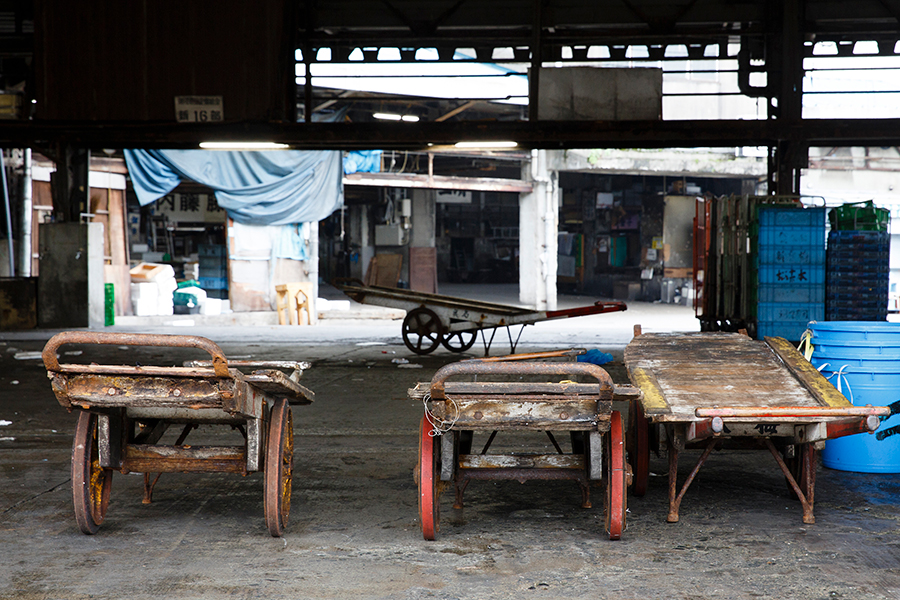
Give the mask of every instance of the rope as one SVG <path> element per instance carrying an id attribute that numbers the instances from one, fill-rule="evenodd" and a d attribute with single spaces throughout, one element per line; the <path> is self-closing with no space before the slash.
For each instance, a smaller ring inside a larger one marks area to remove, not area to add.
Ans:
<path id="1" fill-rule="evenodd" d="M 454 415 L 451 421 L 445 421 L 432 412 L 428 404 L 431 400 L 430 392 L 426 392 L 422 399 L 425 417 L 432 427 L 429 436 L 433 437 L 442 435 L 450 431 L 457 421 L 460 414 L 459 408 L 455 400 L 448 396 L 445 397 L 452 403 L 454 409 Z"/>
<path id="2" fill-rule="evenodd" d="M 838 392 L 843 394 L 842 387 L 842 379 L 846 385 L 850 402 L 853 403 L 853 397 L 851 388 L 844 371 L 849 365 L 845 364 L 837 371 L 830 370 L 831 375 L 825 378 L 830 381 L 836 376 L 836 383 L 831 383 L 837 388 Z M 816 368 L 820 372 L 831 363 L 825 363 Z"/>
<path id="3" fill-rule="evenodd" d="M 807 328 L 801 337 L 800 343 L 796 349 L 804 356 L 807 361 L 811 359 L 814 349 L 812 342 L 813 332 Z"/>

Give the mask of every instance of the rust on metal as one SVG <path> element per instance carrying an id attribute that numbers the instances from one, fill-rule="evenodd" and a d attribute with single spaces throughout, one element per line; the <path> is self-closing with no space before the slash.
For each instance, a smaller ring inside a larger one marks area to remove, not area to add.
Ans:
<path id="1" fill-rule="evenodd" d="M 60 365 L 58 361 L 58 349 L 65 344 L 88 344 L 195 348 L 204 350 L 211 355 L 214 374 L 219 377 L 229 377 L 228 362 L 221 348 L 209 339 L 197 336 L 185 336 L 150 334 L 69 331 L 60 333 L 54 336 L 48 341 L 43 350 L 42 356 L 45 367 L 48 371 L 61 372 L 66 370 L 69 365 Z"/>
<path id="2" fill-rule="evenodd" d="M 520 376 L 541 375 L 556 375 L 575 376 L 580 375 L 598 380 L 597 392 L 602 397 L 611 397 L 613 383 L 607 372 L 598 366 L 586 363 L 500 363 L 466 361 L 446 365 L 438 370 L 432 378 L 430 389 L 432 399 L 440 400 L 445 399 L 444 391 L 446 380 L 453 376 L 464 375 L 516 375 Z"/>

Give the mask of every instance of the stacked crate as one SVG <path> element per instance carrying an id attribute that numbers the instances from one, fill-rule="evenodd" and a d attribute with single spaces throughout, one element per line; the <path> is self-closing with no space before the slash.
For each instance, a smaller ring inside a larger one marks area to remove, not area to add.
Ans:
<path id="1" fill-rule="evenodd" d="M 845 230 L 830 232 L 828 237 L 826 318 L 830 321 L 885 321 L 887 316 L 889 281 L 889 258 L 890 240 L 888 231 Z"/>
<path id="2" fill-rule="evenodd" d="M 209 298 L 228 298 L 227 255 L 225 245 L 199 245 L 198 251 L 199 255 L 199 286 L 206 291 Z"/>
<path id="3" fill-rule="evenodd" d="M 825 319 L 825 281 L 826 263 L 825 240 L 825 208 L 795 208 L 759 207 L 758 236 L 757 337 L 776 336 L 798 342 L 810 321 Z"/>

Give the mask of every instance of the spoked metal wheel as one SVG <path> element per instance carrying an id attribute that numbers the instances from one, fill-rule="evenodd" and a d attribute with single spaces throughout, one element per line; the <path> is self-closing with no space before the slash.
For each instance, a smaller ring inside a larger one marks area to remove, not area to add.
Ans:
<path id="1" fill-rule="evenodd" d="M 273 537 L 281 537 L 287 522 L 290 509 L 292 486 L 293 451 L 293 431 L 291 410 L 286 398 L 276 402 L 271 412 L 266 451 L 266 460 L 264 469 L 265 491 L 264 512 L 268 530 Z"/>
<path id="2" fill-rule="evenodd" d="M 448 350 L 452 352 L 460 353 L 465 351 L 472 347 L 477 338 L 477 331 L 455 331 L 446 334 L 441 341 L 442 345 Z"/>
<path id="3" fill-rule="evenodd" d="M 443 339 L 441 322 L 437 314 L 429 309 L 420 307 L 409 312 L 402 323 L 402 335 L 405 345 L 412 351 L 418 354 L 423 355 L 430 353 L 436 349 Z"/>
<path id="4" fill-rule="evenodd" d="M 112 479 L 112 470 L 102 468 L 99 461 L 98 440 L 98 422 L 97 415 L 86 411 L 81 411 L 77 421 L 73 445 L 71 469 L 74 505 L 76 521 L 81 531 L 86 534 L 95 534 L 104 520 L 109 501 Z"/>
<path id="5" fill-rule="evenodd" d="M 439 525 L 440 465 L 440 437 L 430 435 L 432 427 L 427 418 L 423 416 L 420 429 L 418 475 L 419 509 L 423 535 L 426 540 L 435 540 Z"/>
<path id="6" fill-rule="evenodd" d="M 650 455 L 649 432 L 649 424 L 646 418 L 640 399 L 631 401 L 631 422 L 630 426 L 631 434 L 629 441 L 632 445 L 631 453 L 634 473 L 632 492 L 635 496 L 641 497 L 645 495 L 649 480 L 649 465 Z"/>
<path id="7" fill-rule="evenodd" d="M 625 527 L 626 507 L 626 493 L 627 473 L 625 461 L 625 449 L 623 425 L 621 415 L 618 411 L 612 411 L 611 416 L 611 427 L 608 434 L 606 447 L 608 460 L 607 467 L 608 480 L 607 485 L 607 528 L 610 540 L 619 540 Z"/>

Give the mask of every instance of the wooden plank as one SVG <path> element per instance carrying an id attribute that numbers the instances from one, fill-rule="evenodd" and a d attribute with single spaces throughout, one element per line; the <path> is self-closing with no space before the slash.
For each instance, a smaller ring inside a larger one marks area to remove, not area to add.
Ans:
<path id="1" fill-rule="evenodd" d="M 658 382 L 652 371 L 638 366 L 628 368 L 629 376 L 633 384 L 641 390 L 643 394 L 641 400 L 646 414 L 651 415 L 672 413 L 672 411 Z"/>
<path id="2" fill-rule="evenodd" d="M 283 372 L 278 370 L 264 370 L 243 376 L 246 382 L 272 396 L 288 398 L 290 404 L 309 404 L 313 402 L 315 395 L 312 391 L 293 381 Z"/>
<path id="3" fill-rule="evenodd" d="M 431 293 L 437 293 L 437 269 L 436 248 L 432 247 L 409 247 L 409 286 L 411 290 L 420 292 Z"/>
<path id="4" fill-rule="evenodd" d="M 554 454 L 542 455 L 488 455 L 471 454 L 459 456 L 459 467 L 465 469 L 500 469 L 504 468 L 525 469 L 560 469 L 558 468 L 583 470 L 585 466 L 583 455 Z"/>
<path id="5" fill-rule="evenodd" d="M 770 337 L 765 337 L 765 341 L 790 371 L 819 403 L 825 406 L 840 407 L 852 406 L 848 399 L 836 390 L 834 386 L 788 342 L 784 338 Z"/>

